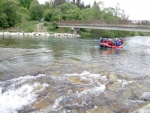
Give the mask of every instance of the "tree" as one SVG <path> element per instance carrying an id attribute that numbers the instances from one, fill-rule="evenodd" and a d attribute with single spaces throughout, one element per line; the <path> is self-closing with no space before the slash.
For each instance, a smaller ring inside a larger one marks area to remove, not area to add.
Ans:
<path id="1" fill-rule="evenodd" d="M 31 19 L 32 20 L 38 20 L 39 21 L 43 16 L 44 11 L 42 6 L 39 4 L 37 0 L 33 0 L 30 4 L 29 8 Z"/>
<path id="2" fill-rule="evenodd" d="M 77 7 L 78 6 L 80 6 L 81 2 L 81 0 L 76 0 Z"/>
<path id="3" fill-rule="evenodd" d="M 83 18 L 83 20 L 93 20 L 93 18 L 92 13 L 93 13 L 91 8 L 85 8 L 87 9 L 82 9 L 81 11 Z"/>
<path id="4" fill-rule="evenodd" d="M 33 20 L 39 20 L 37 21 L 41 20 L 42 16 L 43 18 L 43 7 L 42 6 L 37 4 L 38 5 L 35 5 L 30 8 L 31 18 Z"/>
<path id="5" fill-rule="evenodd" d="M 44 10 L 51 9 L 52 9 L 52 2 L 45 2 L 45 4 L 43 6 Z"/>
<path id="6" fill-rule="evenodd" d="M 81 14 L 81 12 L 79 8 L 77 9 L 73 9 L 67 10 L 66 15 L 65 13 L 66 19 L 67 20 L 82 20 L 83 18 Z"/>
<path id="7" fill-rule="evenodd" d="M 47 9 L 45 12 L 44 17 L 45 21 L 49 21 L 48 22 L 52 20 L 52 10 L 51 9 Z"/>
<path id="8" fill-rule="evenodd" d="M 121 4 L 117 3 L 115 8 L 115 12 L 113 13 L 115 13 L 115 17 L 119 17 L 120 15 L 120 10 L 121 12 L 120 5 Z"/>
<path id="9" fill-rule="evenodd" d="M 54 0 L 53 5 L 53 7 L 55 7 L 64 3 L 66 3 L 66 0 Z"/>
<path id="10" fill-rule="evenodd" d="M 53 18 L 56 18 L 57 16 L 57 20 L 64 19 L 62 20 L 66 20 L 68 18 L 67 15 L 69 13 L 66 13 L 70 10 L 72 10 L 79 9 L 77 6 L 77 5 L 69 3 L 70 2 L 66 3 L 68 2 L 65 3 L 60 5 L 54 8 L 56 9 L 53 9 Z M 79 11 L 80 11 L 81 10 L 79 10 Z"/>
<path id="11" fill-rule="evenodd" d="M 4 28 L 8 28 L 9 26 L 7 19 L 8 19 L 7 15 L 3 13 L 1 13 L 0 16 L 0 27 Z"/>
<path id="12" fill-rule="evenodd" d="M 122 10 L 121 15 L 121 20 L 128 20 L 129 16 L 126 15 L 124 10 Z"/>
<path id="13" fill-rule="evenodd" d="M 36 5 L 40 5 L 38 1 L 36 0 L 32 0 L 32 1 L 29 6 L 29 10 Z"/>
<path id="14" fill-rule="evenodd" d="M 1 17 L 0 18 L 3 20 L 0 20 L 1 22 L 1 26 L 6 27 L 12 27 L 16 25 L 16 24 L 20 22 L 19 12 L 18 11 L 19 7 L 19 3 L 13 0 L 6 0 L 2 2 L 1 5 Z"/>
<path id="15" fill-rule="evenodd" d="M 75 0 L 73 0 L 73 4 L 75 4 Z"/>
<path id="16" fill-rule="evenodd" d="M 34 0 L 18 0 L 21 6 L 25 7 L 25 8 L 29 9 L 30 3 Z"/>
<path id="17" fill-rule="evenodd" d="M 104 11 L 104 20 L 108 22 L 112 22 L 116 21 L 117 18 L 116 17 L 115 15 L 114 17 L 115 13 L 115 9 L 110 7 L 109 8 L 105 8 Z"/>
<path id="18" fill-rule="evenodd" d="M 96 3 L 96 1 L 95 1 L 92 7 L 92 15 L 93 19 L 98 20 L 102 20 L 103 18 L 104 17 L 100 14 L 102 14 L 99 6 L 100 3 Z"/>

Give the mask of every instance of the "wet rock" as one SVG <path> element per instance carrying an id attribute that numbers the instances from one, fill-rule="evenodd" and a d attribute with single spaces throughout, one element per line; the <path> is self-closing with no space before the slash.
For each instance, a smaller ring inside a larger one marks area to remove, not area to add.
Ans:
<path id="1" fill-rule="evenodd" d="M 112 83 L 109 82 L 106 86 L 106 89 L 110 90 L 117 91 L 119 90 L 120 86 L 118 82 L 112 82 L 114 83 L 110 82 Z"/>
<path id="2" fill-rule="evenodd" d="M 87 80 L 82 80 L 84 79 L 80 80 L 80 78 L 76 76 L 71 76 L 73 77 L 69 77 L 69 81 L 70 79 L 71 83 L 78 84 L 88 84 L 90 82 Z"/>
<path id="3" fill-rule="evenodd" d="M 116 82 L 117 80 L 117 76 L 113 73 L 109 73 L 107 77 L 109 82 L 112 83 Z"/>
<path id="4" fill-rule="evenodd" d="M 150 103 L 150 92 L 144 92 L 142 96 L 139 98 L 144 101 L 149 101 Z"/>
<path id="5" fill-rule="evenodd" d="M 69 80 L 72 82 L 70 83 L 81 84 L 79 77 L 69 77 Z"/>
<path id="6" fill-rule="evenodd" d="M 123 97 L 126 99 L 133 99 L 133 100 L 137 99 L 141 96 L 141 92 L 139 90 L 131 89 L 127 89 L 123 91 Z"/>
<path id="7" fill-rule="evenodd" d="M 150 92 L 149 86 L 148 88 L 144 83 L 135 82 L 134 85 L 134 86 L 138 87 L 136 88 L 144 92 Z"/>
<path id="8" fill-rule="evenodd" d="M 94 107 L 96 108 L 88 111 L 91 113 L 115 113 L 113 111 L 105 106 L 102 106 L 98 107 Z"/>
<path id="9" fill-rule="evenodd" d="M 43 98 L 42 98 L 32 106 L 34 107 L 32 108 L 36 108 L 37 110 L 41 110 L 47 108 L 50 104 L 50 103 L 47 99 Z"/>
<path id="10" fill-rule="evenodd" d="M 130 76 L 122 74 L 123 75 L 118 75 L 118 78 L 121 79 L 129 81 L 132 81 L 133 80 Z"/>
<path id="11" fill-rule="evenodd" d="M 150 103 L 145 102 L 145 103 L 140 104 L 138 107 L 137 106 L 135 110 L 132 110 L 128 113 L 150 113 Z"/>
<path id="12" fill-rule="evenodd" d="M 109 99 L 106 98 L 105 95 L 100 95 L 96 97 L 93 99 L 95 105 L 98 106 L 103 106 L 109 103 Z"/>
<path id="13" fill-rule="evenodd" d="M 47 94 L 48 99 L 51 100 L 55 100 L 57 96 L 57 95 L 53 90 L 49 90 L 49 92 Z"/>
<path id="14" fill-rule="evenodd" d="M 71 113 L 86 113 L 86 110 L 81 108 L 76 108 L 78 109 L 73 109 Z"/>
<path id="15" fill-rule="evenodd" d="M 21 110 L 18 110 L 17 113 L 32 113 L 33 111 L 33 113 L 37 110 L 35 109 L 33 109 L 31 108 L 26 107 Z"/>

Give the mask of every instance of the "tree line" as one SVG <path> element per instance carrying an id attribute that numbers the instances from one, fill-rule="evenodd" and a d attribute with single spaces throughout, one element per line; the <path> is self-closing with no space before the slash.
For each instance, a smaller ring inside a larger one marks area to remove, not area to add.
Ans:
<path id="1" fill-rule="evenodd" d="M 18 26 L 22 23 L 26 21 L 39 21 L 43 20 L 47 22 L 51 22 L 63 20 L 96 20 L 113 21 L 124 20 L 128 20 L 128 16 L 126 15 L 124 10 L 122 10 L 119 6 L 119 4 L 116 4 L 116 7 L 114 8 L 111 7 L 107 8 L 104 7 L 102 2 L 96 2 L 96 0 L 92 6 L 88 5 L 85 5 L 83 1 L 82 3 L 81 0 L 50 0 L 44 4 L 38 4 L 40 3 L 36 0 L 0 0 L 0 27 L 4 29 Z M 114 34 L 114 32 L 110 31 L 107 33 L 104 30 L 103 32 L 98 30 L 88 30 L 82 29 L 78 32 L 85 34 L 90 35 L 97 32 L 101 33 L 101 35 L 108 34 L 111 34 L 111 38 Z M 118 31 L 117 31 L 115 32 L 120 32 Z"/>

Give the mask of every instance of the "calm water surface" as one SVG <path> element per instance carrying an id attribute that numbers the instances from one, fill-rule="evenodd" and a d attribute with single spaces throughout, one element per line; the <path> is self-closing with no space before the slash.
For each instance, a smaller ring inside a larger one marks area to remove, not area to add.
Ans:
<path id="1" fill-rule="evenodd" d="M 65 81 L 69 80 L 65 77 L 72 76 L 76 76 L 85 77 L 85 75 L 88 75 L 89 79 L 94 82 L 89 83 L 93 85 L 91 89 L 93 92 L 94 85 L 96 83 L 94 78 L 90 78 L 89 75 L 105 73 L 114 73 L 119 76 L 120 75 L 126 75 L 136 79 L 147 77 L 149 80 L 150 74 L 150 37 L 140 37 L 142 36 L 130 37 L 124 38 L 124 47 L 121 49 L 103 49 L 99 48 L 97 39 L 79 39 L 65 38 L 43 37 L 34 37 L 4 36 L 6 37 L 0 36 L 0 97 L 0 101 L 3 97 L 3 101 L 0 102 L 0 111 L 12 112 L 21 110 L 22 111 L 34 111 L 39 110 L 36 108 L 31 110 L 27 107 L 26 109 L 21 106 L 28 106 L 36 102 L 38 97 L 35 96 L 36 93 L 40 93 L 38 91 L 32 94 L 33 91 L 27 91 L 40 85 L 44 89 L 50 86 L 53 81 L 54 86 L 52 89 L 56 88 L 60 89 L 60 87 L 57 87 L 65 84 L 61 79 Z M 65 93 L 57 92 L 53 104 L 51 102 L 47 105 L 52 107 L 43 108 L 49 111 L 62 112 L 62 105 L 60 108 L 60 103 L 64 102 L 66 106 L 70 102 L 75 104 L 79 103 L 84 106 L 84 104 L 76 100 L 76 102 L 66 99 L 69 98 L 73 99 L 73 97 L 65 97 L 71 89 L 67 89 Z M 16 107 L 10 104 L 18 100 L 24 100 L 24 103 L 19 106 L 16 102 Z M 100 85 L 98 91 L 104 91 L 103 86 L 104 85 Z M 10 98 L 19 98 L 6 103 L 6 101 Z M 27 95 L 31 95 L 26 97 L 21 94 L 26 91 Z M 72 107 L 68 108 L 68 107 L 64 108 L 70 111 L 70 113 L 73 108 Z M 46 79 L 54 79 L 51 82 Z M 86 101 L 93 102 L 92 99 Z M 33 104 L 34 107 L 38 105 L 37 104 Z M 20 90 L 16 95 L 16 91 Z M 78 85 L 73 87 L 78 88 Z M 76 93 L 73 93 L 74 98 Z M 82 111 L 93 108 L 88 108 Z M 150 82 L 145 80 L 148 84 Z M 21 89 L 16 89 L 19 87 Z M 94 93 L 93 97 L 96 95 Z M 76 91 L 81 92 L 77 90 L 77 88 Z M 53 78 L 46 78 L 51 77 Z"/>

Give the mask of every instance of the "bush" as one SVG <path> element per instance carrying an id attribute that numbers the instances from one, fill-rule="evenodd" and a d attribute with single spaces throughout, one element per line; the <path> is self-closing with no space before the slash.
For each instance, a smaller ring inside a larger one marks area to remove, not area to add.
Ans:
<path id="1" fill-rule="evenodd" d="M 45 26 L 47 26 L 50 25 L 46 22 L 45 21 L 43 25 Z"/>
<path id="2" fill-rule="evenodd" d="M 56 22 L 52 22 L 49 27 L 49 30 L 52 31 L 56 30 L 57 28 Z"/>

